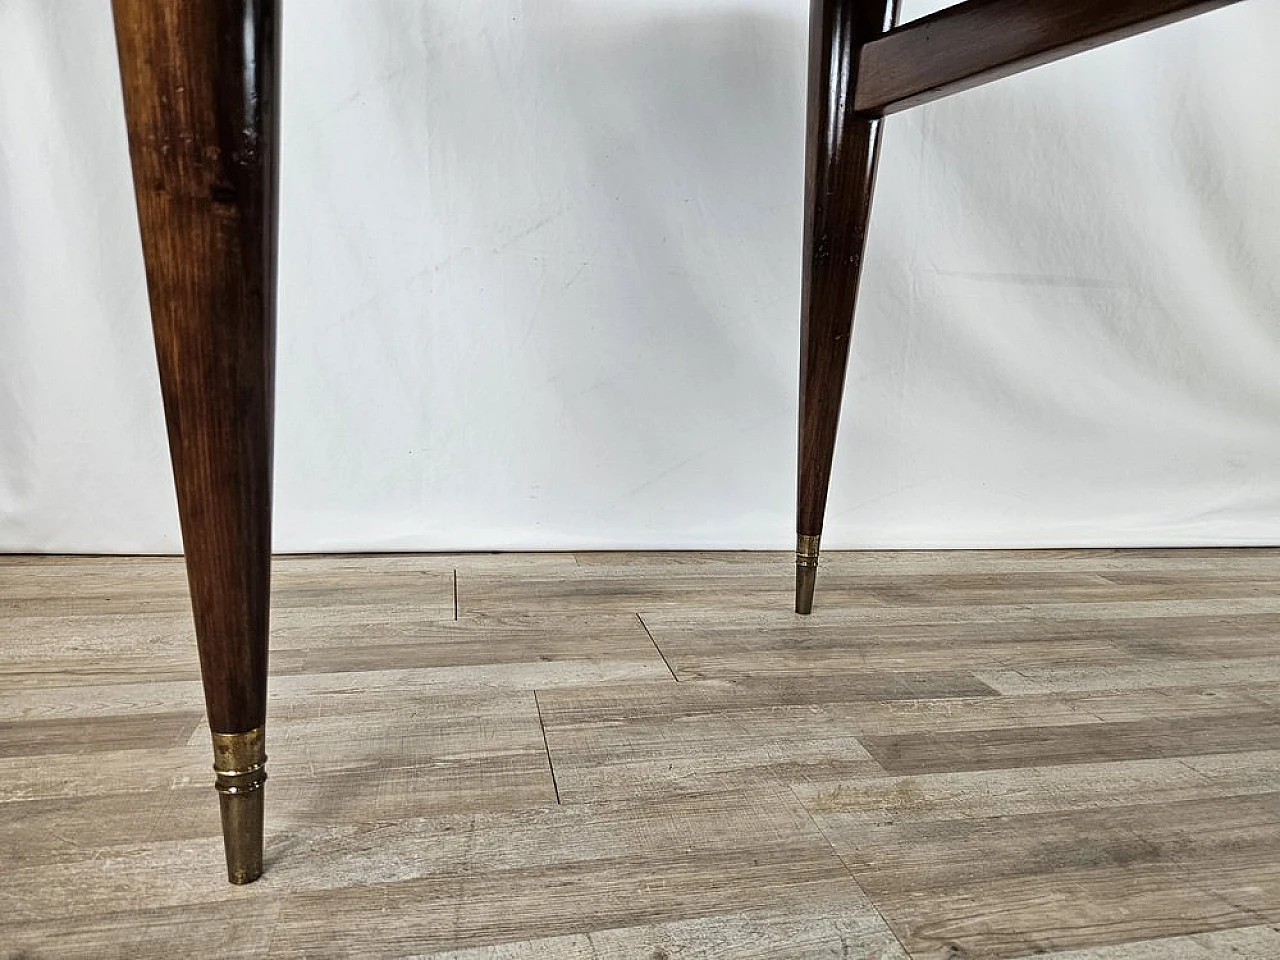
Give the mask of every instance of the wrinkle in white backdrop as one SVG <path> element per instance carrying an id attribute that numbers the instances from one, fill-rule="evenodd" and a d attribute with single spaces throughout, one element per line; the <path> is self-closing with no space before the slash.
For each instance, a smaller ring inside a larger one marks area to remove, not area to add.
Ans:
<path id="1" fill-rule="evenodd" d="M 276 546 L 279 551 L 790 546 L 793 532 L 806 3 L 789 0 L 376 0 L 310 0 L 285 7 Z M 824 542 L 830 547 L 1280 543 L 1280 71 L 1274 59 L 1280 4 L 1254 0 L 890 119 Z M 179 547 L 127 157 L 109 8 L 105 0 L 0 0 L 0 550 L 170 553 Z M 907 18 L 933 8 L 907 3 Z"/>

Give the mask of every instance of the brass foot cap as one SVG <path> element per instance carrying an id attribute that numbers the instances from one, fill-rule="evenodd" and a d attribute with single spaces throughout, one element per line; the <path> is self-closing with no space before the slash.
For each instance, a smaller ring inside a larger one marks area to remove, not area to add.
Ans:
<path id="1" fill-rule="evenodd" d="M 812 614 L 820 546 L 820 537 L 800 535 L 797 542 L 796 577 L 796 613 L 804 615 Z"/>
<path id="2" fill-rule="evenodd" d="M 816 567 L 797 567 L 796 576 L 796 593 L 795 610 L 797 614 L 808 615 L 812 613 L 816 581 Z"/>
<path id="3" fill-rule="evenodd" d="M 216 788 L 219 794 L 223 838 L 229 881 L 234 884 L 246 884 L 258 879 L 262 875 L 263 849 L 264 788 L 267 777 L 264 728 L 260 728 L 243 734 L 213 734 L 215 760 Z"/>
<path id="4" fill-rule="evenodd" d="M 264 789 L 260 788 L 249 794 L 220 794 L 221 818 L 228 878 L 232 884 L 246 884 L 257 880 L 263 872 L 263 843 Z"/>

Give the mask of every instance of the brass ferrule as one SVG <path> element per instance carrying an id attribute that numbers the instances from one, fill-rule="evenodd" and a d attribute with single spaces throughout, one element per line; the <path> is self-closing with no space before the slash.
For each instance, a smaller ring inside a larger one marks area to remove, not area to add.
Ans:
<path id="1" fill-rule="evenodd" d="M 231 794 L 247 793 L 261 788 L 266 779 L 265 726 L 245 733 L 233 734 L 212 733 L 216 787 L 219 792 Z"/>
<path id="2" fill-rule="evenodd" d="M 241 885 L 256 880 L 262 874 L 263 840 L 264 786 L 266 778 L 265 728 L 261 727 L 245 733 L 229 734 L 213 733 L 215 785 L 219 795 L 226 862 L 230 882 Z"/>
<path id="3" fill-rule="evenodd" d="M 817 567 L 819 558 L 821 536 L 798 535 L 797 540 L 797 566 L 808 567 Z"/>
<path id="4" fill-rule="evenodd" d="M 820 535 L 799 535 L 797 539 L 796 580 L 796 613 L 808 616 L 812 611 L 820 549 Z"/>

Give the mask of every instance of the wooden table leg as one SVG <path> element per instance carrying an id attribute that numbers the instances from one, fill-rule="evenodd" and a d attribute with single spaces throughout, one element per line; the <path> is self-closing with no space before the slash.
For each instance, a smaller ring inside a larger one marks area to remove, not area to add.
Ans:
<path id="1" fill-rule="evenodd" d="M 806 173 L 806 188 L 800 396 L 796 612 L 811 613 L 821 536 L 875 176 L 876 121 L 859 118 L 853 112 L 858 56 L 863 44 L 884 32 L 888 0 L 811 0 Z"/>
<path id="2" fill-rule="evenodd" d="M 229 877 L 233 883 L 249 883 L 261 874 L 270 555 L 275 307 L 278 25 L 276 0 L 113 0 L 130 148 L 160 374 L 207 708 L 211 727 Z"/>

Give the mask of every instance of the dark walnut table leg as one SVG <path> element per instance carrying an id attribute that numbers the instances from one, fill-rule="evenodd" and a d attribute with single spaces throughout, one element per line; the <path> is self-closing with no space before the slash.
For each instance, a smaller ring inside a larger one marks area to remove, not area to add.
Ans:
<path id="1" fill-rule="evenodd" d="M 234 883 L 250 883 L 261 874 L 270 561 L 275 306 L 278 22 L 276 0 L 113 0 L 133 172 L 159 367 L 206 702 L 210 722 L 229 878 Z"/>
<path id="2" fill-rule="evenodd" d="M 808 615 L 812 609 L 820 543 L 875 177 L 875 144 L 878 121 L 858 117 L 853 110 L 861 45 L 885 32 L 888 0 L 811 0 L 806 161 L 806 189 L 800 385 L 799 470 L 798 478 L 796 612 Z"/>

